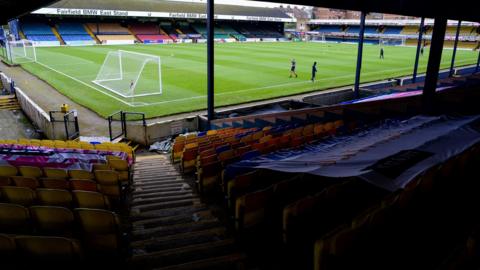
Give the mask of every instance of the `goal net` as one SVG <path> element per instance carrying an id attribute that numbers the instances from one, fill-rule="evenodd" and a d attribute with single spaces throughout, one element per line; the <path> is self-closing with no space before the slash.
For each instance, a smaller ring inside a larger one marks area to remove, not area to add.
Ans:
<path id="1" fill-rule="evenodd" d="M 27 40 L 19 40 L 17 41 L 8 41 L 7 45 L 8 43 L 7 50 L 8 48 L 7 54 L 10 59 L 12 63 L 18 64 L 31 62 L 35 62 L 37 61 L 36 54 L 36 49 L 34 44 L 33 41 Z"/>
<path id="2" fill-rule="evenodd" d="M 129 98 L 162 94 L 161 65 L 160 57 L 153 55 L 139 53 L 129 51 L 120 50 L 116 51 L 110 51 L 107 55 L 96 77 L 92 82 L 122 97 Z"/>

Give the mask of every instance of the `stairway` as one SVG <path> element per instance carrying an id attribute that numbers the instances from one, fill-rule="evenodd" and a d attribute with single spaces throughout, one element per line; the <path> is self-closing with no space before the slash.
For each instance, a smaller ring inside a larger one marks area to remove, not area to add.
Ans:
<path id="1" fill-rule="evenodd" d="M 84 25 L 83 25 L 85 30 L 92 38 L 96 43 L 97 44 L 101 44 L 101 42 L 88 26 L 86 24 Z"/>
<path id="2" fill-rule="evenodd" d="M 65 45 L 66 44 L 65 42 L 55 27 L 51 27 L 51 29 L 53 33 L 56 37 L 58 41 L 59 41 L 61 45 Z"/>
<path id="3" fill-rule="evenodd" d="M 21 108 L 16 97 L 13 95 L 7 95 L 5 96 L 0 96 L 0 110 L 20 110 Z"/>
<path id="4" fill-rule="evenodd" d="M 190 269 L 245 269 L 246 255 L 238 250 L 235 240 L 230 236 L 225 227 L 212 213 L 208 206 L 202 203 L 192 188 L 194 178 L 185 178 L 171 162 L 169 156 L 148 153 L 137 155 L 136 162 L 134 168 L 133 189 L 130 203 L 131 207 L 130 216 L 132 227 L 130 248 L 132 252 L 132 256 L 129 261 L 133 269 L 183 270 Z"/>

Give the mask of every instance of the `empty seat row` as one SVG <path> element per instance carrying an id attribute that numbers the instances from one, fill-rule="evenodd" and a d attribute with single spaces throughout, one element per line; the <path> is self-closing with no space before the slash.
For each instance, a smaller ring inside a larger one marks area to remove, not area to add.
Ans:
<path id="1" fill-rule="evenodd" d="M 56 206 L 70 208 L 79 207 L 105 209 L 110 209 L 111 205 L 109 197 L 99 192 L 76 190 L 70 192 L 70 191 L 58 189 L 48 189 L 40 188 L 35 191 L 29 188 L 19 187 L 8 187 L 0 187 L 1 199 L 0 201 L 22 205 L 27 207 L 33 205 Z"/>
<path id="2" fill-rule="evenodd" d="M 105 210 L 98 209 L 78 208 L 72 212 L 67 209 L 59 207 L 32 207 L 28 209 L 19 205 L 9 204 L 0 204 L 0 212 L 2 215 L 0 237 L 0 256 L 8 252 L 8 247 L 10 247 L 10 251 L 14 252 L 15 243 L 12 242 L 12 236 L 21 235 L 31 232 L 32 227 L 40 234 L 58 234 L 62 231 L 74 230 L 78 228 L 77 237 L 80 241 L 85 252 L 94 254 L 97 253 L 118 253 L 122 245 L 121 234 L 121 224 L 119 218 L 115 213 Z M 7 229 L 11 229 L 15 232 L 21 232 L 21 234 L 3 234 Z M 42 248 L 48 248 L 50 244 L 45 244 Z M 52 239 L 52 244 L 56 242 L 54 237 L 49 239 Z M 46 236 L 33 237 L 39 239 Z M 58 250 L 52 246 L 52 251 Z M 51 254 L 55 257 L 61 254 Z M 78 242 L 73 243 L 79 246 Z M 48 254 L 49 251 L 42 251 Z"/>

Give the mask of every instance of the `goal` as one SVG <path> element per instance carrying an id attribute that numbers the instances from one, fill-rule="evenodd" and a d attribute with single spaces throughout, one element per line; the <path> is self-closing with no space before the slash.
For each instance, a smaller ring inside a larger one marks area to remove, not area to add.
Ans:
<path id="1" fill-rule="evenodd" d="M 159 56 L 152 55 L 123 50 L 109 51 L 96 77 L 92 82 L 122 97 L 129 98 L 162 94 L 161 64 L 161 60 Z"/>
<path id="2" fill-rule="evenodd" d="M 33 62 L 37 61 L 36 53 L 36 49 L 33 41 L 27 40 L 20 40 L 16 41 L 7 41 L 7 53 L 8 57 L 12 63 L 19 64 Z"/>

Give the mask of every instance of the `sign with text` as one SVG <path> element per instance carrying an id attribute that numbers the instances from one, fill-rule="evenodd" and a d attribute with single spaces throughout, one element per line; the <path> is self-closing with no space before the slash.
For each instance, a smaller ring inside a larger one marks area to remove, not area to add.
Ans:
<path id="1" fill-rule="evenodd" d="M 131 17 L 144 17 L 167 18 L 203 19 L 207 19 L 207 14 L 198 13 L 165 12 L 137 11 L 112 10 L 92 9 L 82 9 L 60 8 L 41 8 L 31 13 L 34 14 L 59 15 L 76 16 L 92 16 Z M 215 19 L 232 20 L 255 21 L 289 22 L 296 22 L 296 19 L 292 18 L 282 18 L 272 17 L 254 16 L 232 15 L 223 15 L 219 14 L 215 15 Z"/>

